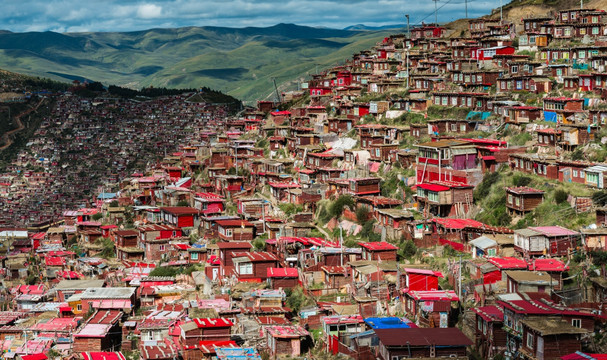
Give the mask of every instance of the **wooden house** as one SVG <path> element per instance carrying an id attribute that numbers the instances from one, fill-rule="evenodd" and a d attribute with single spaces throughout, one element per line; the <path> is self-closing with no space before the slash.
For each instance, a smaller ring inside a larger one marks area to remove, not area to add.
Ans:
<path id="1" fill-rule="evenodd" d="M 267 268 L 267 279 L 271 289 L 284 289 L 293 288 L 297 286 L 299 281 L 299 276 L 297 268 Z"/>
<path id="2" fill-rule="evenodd" d="M 255 236 L 255 230 L 256 228 L 254 224 L 246 220 L 218 220 L 214 222 L 218 225 L 218 236 L 220 240 L 227 241 L 252 241 Z"/>
<path id="3" fill-rule="evenodd" d="M 478 168 L 477 159 L 477 151 L 473 144 L 466 141 L 456 140 L 444 139 L 436 141 L 418 144 L 418 153 L 416 169 L 416 173 L 417 183 L 427 183 L 440 181 L 453 182 L 457 182 L 465 184 L 473 184 L 477 181 L 473 179 L 473 172 L 464 170 L 470 170 Z"/>
<path id="4" fill-rule="evenodd" d="M 588 334 L 588 330 L 577 327 L 567 322 L 555 319 L 534 318 L 530 318 L 521 321 L 522 329 L 522 345 L 519 349 L 520 353 L 529 358 L 542 359 L 557 359 L 569 354 L 577 352 L 581 350 L 581 337 Z"/>
<path id="5" fill-rule="evenodd" d="M 455 313 L 452 306 L 460 300 L 453 290 L 439 290 L 425 291 L 403 290 L 403 295 L 402 299 L 403 303 L 404 311 L 419 326 L 433 328 L 445 328 L 454 326 L 456 318 L 454 317 Z"/>
<path id="6" fill-rule="evenodd" d="M 162 207 L 160 208 L 162 220 L 166 224 L 182 228 L 187 227 L 195 227 L 195 221 L 199 214 L 199 210 L 191 207 L 180 206 L 182 207 Z"/>
<path id="7" fill-rule="evenodd" d="M 569 249 L 574 247 L 580 235 L 579 233 L 559 226 L 545 226 L 541 227 L 531 227 L 514 231 L 514 242 L 515 250 L 525 256 L 540 256 L 544 255 L 559 256 L 565 256 L 569 254 Z"/>
<path id="8" fill-rule="evenodd" d="M 391 360 L 403 358 L 427 358 L 440 357 L 461 359 L 467 356 L 467 347 L 474 343 L 457 328 L 398 328 L 396 329 L 375 329 L 379 341 L 378 354 L 378 358 L 382 360 Z"/>
<path id="9" fill-rule="evenodd" d="M 417 195 L 418 209 L 423 209 L 424 214 L 431 214 L 440 217 L 463 216 L 470 210 L 473 200 L 473 186 L 461 183 L 449 182 L 436 182 L 434 183 L 423 183 L 417 185 Z"/>
<path id="10" fill-rule="evenodd" d="M 587 251 L 591 251 L 598 250 L 602 251 L 607 250 L 607 228 L 604 227 L 600 227 L 595 229 L 582 229 L 580 230 L 582 237 L 582 242 Z M 599 215 L 597 215 L 597 219 L 599 218 Z M 597 224 L 599 221 L 597 220 Z"/>
<path id="11" fill-rule="evenodd" d="M 510 214 L 523 215 L 534 210 L 538 206 L 543 202 L 544 191 L 528 187 L 507 187 L 506 190 L 507 197 L 506 206 Z"/>
<path id="12" fill-rule="evenodd" d="M 124 314 L 118 310 L 97 310 L 78 331 L 73 334 L 73 352 L 80 352 L 94 351 L 98 352 L 109 351 L 119 348 L 122 341 L 122 330 L 119 322 Z"/>
<path id="13" fill-rule="evenodd" d="M 585 180 L 586 185 L 595 188 L 601 189 L 605 188 L 606 184 L 604 180 L 606 176 L 607 172 L 607 166 L 603 165 L 596 165 L 586 168 L 585 170 L 586 182 Z"/>
<path id="14" fill-rule="evenodd" d="M 501 307 L 493 305 L 473 308 L 472 311 L 476 314 L 475 339 L 475 344 L 480 354 L 484 358 L 491 358 L 506 349 L 506 345 L 507 335 L 503 329 L 504 313 Z"/>
<path id="15" fill-rule="evenodd" d="M 392 244 L 385 242 L 359 242 L 359 244 L 363 249 L 362 258 L 366 260 L 377 260 L 381 259 L 383 261 L 395 261 L 397 258 L 397 253 L 398 247 Z"/>
<path id="16" fill-rule="evenodd" d="M 400 288 L 406 291 L 432 291 L 439 290 L 439 283 L 438 279 L 444 277 L 441 272 L 423 268 L 417 268 L 398 265 L 401 266 L 400 273 L 401 278 L 399 279 L 400 283 Z"/>
<path id="17" fill-rule="evenodd" d="M 512 106 L 506 108 L 507 115 L 504 122 L 515 124 L 525 124 L 537 121 L 541 119 L 542 113 L 541 108 L 532 106 Z"/>
<path id="18" fill-rule="evenodd" d="M 510 153 L 510 163 L 513 170 L 519 171 L 536 175 L 550 179 L 557 180 L 558 178 L 558 167 L 556 161 L 556 157 L 552 155 L 544 155 L 521 153 Z"/>
<path id="19" fill-rule="evenodd" d="M 232 241 L 228 242 L 218 242 L 216 245 L 218 249 L 219 253 L 219 258 L 223 266 L 231 267 L 234 265 L 232 259 L 234 253 L 239 253 L 249 251 L 253 248 L 251 242 L 247 241 Z"/>
<path id="20" fill-rule="evenodd" d="M 268 345 L 269 355 L 273 357 L 288 355 L 295 357 L 300 357 L 302 354 L 307 352 L 311 342 L 307 341 L 310 337 L 310 333 L 302 327 L 298 325 L 284 326 L 275 325 L 277 326 L 267 326 L 264 328 Z"/>
<path id="21" fill-rule="evenodd" d="M 555 285 L 557 284 L 550 275 L 544 272 L 524 271 L 506 271 L 506 285 L 507 291 L 511 293 L 520 292 L 537 292 L 551 294 Z"/>
<path id="22" fill-rule="evenodd" d="M 180 331 L 179 340 L 180 346 L 184 349 L 183 354 L 184 360 L 192 360 L 196 358 L 200 358 L 198 347 L 200 341 L 210 340 L 217 341 L 229 341 L 231 334 L 231 328 L 233 324 L 230 320 L 222 318 L 196 318 L 189 322 L 186 322 L 180 325 Z"/>
<path id="23" fill-rule="evenodd" d="M 546 121 L 560 123 L 560 124 L 567 123 L 571 123 L 568 119 L 571 116 L 584 110 L 584 99 L 561 97 L 548 97 L 543 99 L 544 120 Z"/>
<path id="24" fill-rule="evenodd" d="M 277 267 L 278 261 L 276 255 L 266 252 L 234 252 L 232 256 L 232 261 L 234 265 L 234 272 L 240 281 L 262 281 L 267 279 L 268 273 L 268 269 Z"/>

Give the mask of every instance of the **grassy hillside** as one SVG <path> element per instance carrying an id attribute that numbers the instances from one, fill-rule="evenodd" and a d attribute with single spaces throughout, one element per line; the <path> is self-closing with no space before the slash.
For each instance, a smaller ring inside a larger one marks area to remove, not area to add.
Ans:
<path id="1" fill-rule="evenodd" d="M 108 84 L 138 88 L 149 85 L 176 88 L 194 88 L 204 86 L 222 91 L 245 100 L 253 100 L 269 96 L 273 89 L 272 77 L 286 89 L 289 82 L 313 70 L 331 65 L 350 57 L 353 53 L 370 47 L 393 30 L 361 31 L 314 28 L 287 24 L 281 24 L 266 28 L 247 28 L 193 27 L 173 29 L 153 29 L 145 31 L 121 33 L 73 33 L 61 34 L 49 32 L 12 33 L 0 32 L 0 67 L 11 71 L 61 80 L 93 80 Z"/>

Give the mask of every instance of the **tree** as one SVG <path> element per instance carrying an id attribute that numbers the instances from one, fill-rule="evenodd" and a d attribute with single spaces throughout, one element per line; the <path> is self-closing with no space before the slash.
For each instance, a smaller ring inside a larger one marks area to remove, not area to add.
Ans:
<path id="1" fill-rule="evenodd" d="M 329 208 L 329 215 L 336 218 L 340 217 L 343 213 L 345 207 L 349 207 L 349 208 L 353 209 L 355 205 L 354 199 L 349 195 L 342 195 L 333 202 Z"/>

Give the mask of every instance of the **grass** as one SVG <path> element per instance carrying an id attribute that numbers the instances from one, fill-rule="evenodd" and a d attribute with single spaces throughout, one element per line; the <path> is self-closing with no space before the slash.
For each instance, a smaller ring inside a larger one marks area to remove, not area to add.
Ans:
<path id="1" fill-rule="evenodd" d="M 555 194 L 562 191 L 575 197 L 590 197 L 593 191 L 582 184 L 562 182 L 551 180 L 535 175 L 513 171 L 503 166 L 497 174 L 493 174 L 478 186 L 474 195 L 476 203 L 480 206 L 481 210 L 476 217 L 477 220 L 493 225 L 508 226 L 515 228 L 522 228 L 530 226 L 539 226 L 558 225 L 573 229 L 577 229 L 595 222 L 595 216 L 594 212 L 582 213 L 576 213 L 575 209 L 566 201 L 559 203 L 555 200 Z M 505 187 L 524 185 L 545 191 L 544 200 L 535 210 L 511 224 L 506 215 L 505 201 L 506 201 Z"/>

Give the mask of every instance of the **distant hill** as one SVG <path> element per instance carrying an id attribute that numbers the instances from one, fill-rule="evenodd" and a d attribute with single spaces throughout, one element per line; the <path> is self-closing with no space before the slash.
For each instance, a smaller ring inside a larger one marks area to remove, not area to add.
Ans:
<path id="1" fill-rule="evenodd" d="M 227 28 L 223 27 L 190 27 L 171 29 L 154 29 L 143 31 L 116 33 L 109 32 L 81 33 L 30 32 L 24 33 L 0 32 L 0 68 L 20 73 L 66 81 L 88 79 L 137 89 L 150 86 L 173 88 L 196 88 L 204 86 L 222 91 L 244 100 L 253 100 L 269 96 L 273 89 L 272 77 L 280 84 L 294 80 L 306 74 L 344 60 L 356 52 L 370 47 L 394 30 L 331 29 L 300 26 L 289 24 L 280 24 L 270 27 Z"/>

